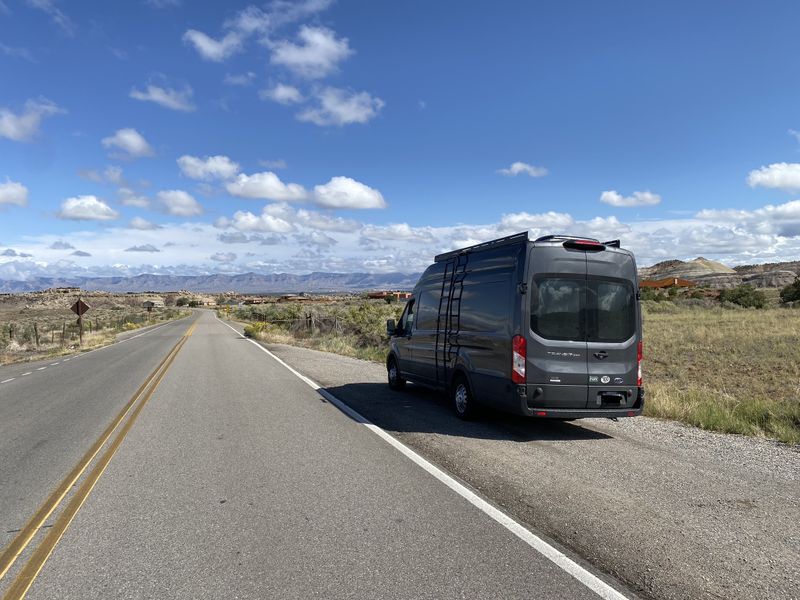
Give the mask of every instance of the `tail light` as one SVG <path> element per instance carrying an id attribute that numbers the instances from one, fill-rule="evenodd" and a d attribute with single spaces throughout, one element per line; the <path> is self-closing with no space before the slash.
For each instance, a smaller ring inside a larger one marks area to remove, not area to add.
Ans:
<path id="1" fill-rule="evenodd" d="M 637 347 L 637 361 L 638 365 L 637 386 L 642 386 L 642 371 L 643 349 L 643 342 L 639 340 Z"/>
<path id="2" fill-rule="evenodd" d="M 574 249 L 588 251 L 603 251 L 606 247 L 605 245 L 595 240 L 574 239 L 563 242 L 563 247 L 570 249 Z"/>
<path id="3" fill-rule="evenodd" d="M 513 383 L 522 384 L 526 383 L 526 340 L 523 336 L 517 335 L 512 338 L 512 367 L 511 378 Z"/>

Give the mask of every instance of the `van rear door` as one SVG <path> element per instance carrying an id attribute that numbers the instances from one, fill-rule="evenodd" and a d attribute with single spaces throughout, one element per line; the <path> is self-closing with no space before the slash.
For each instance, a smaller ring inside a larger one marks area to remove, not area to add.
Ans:
<path id="1" fill-rule="evenodd" d="M 639 324 L 640 320 L 636 286 L 637 282 L 635 264 L 629 254 L 609 249 L 598 253 L 587 252 L 587 344 L 588 390 L 586 408 L 591 409 L 632 407 L 637 397 Z"/>
<path id="2" fill-rule="evenodd" d="M 536 407 L 549 408 L 585 408 L 587 395 L 587 348 L 585 324 L 587 301 L 586 279 L 587 275 L 586 253 L 578 250 L 566 250 L 560 245 L 554 246 L 545 245 L 531 247 L 528 263 L 529 280 L 529 333 L 526 370 L 528 387 L 541 390 L 533 400 Z"/>

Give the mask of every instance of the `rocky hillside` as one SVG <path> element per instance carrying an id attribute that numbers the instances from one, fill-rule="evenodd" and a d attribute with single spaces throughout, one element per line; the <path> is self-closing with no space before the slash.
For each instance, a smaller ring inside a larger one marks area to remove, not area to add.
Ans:
<path id="1" fill-rule="evenodd" d="M 749 284 L 759 288 L 781 288 L 793 282 L 800 273 L 800 261 L 754 265 L 745 265 L 731 268 L 719 262 L 699 257 L 690 261 L 672 260 L 661 262 L 639 270 L 639 276 L 643 279 L 660 279 L 670 277 L 677 277 L 694 281 L 699 284 L 715 288 L 731 288 L 743 284 Z"/>

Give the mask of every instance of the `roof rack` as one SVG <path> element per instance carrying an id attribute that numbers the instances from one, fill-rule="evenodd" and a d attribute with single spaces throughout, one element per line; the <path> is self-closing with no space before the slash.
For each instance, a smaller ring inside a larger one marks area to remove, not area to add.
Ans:
<path id="1" fill-rule="evenodd" d="M 535 240 L 535 243 L 543 242 L 548 241 L 561 241 L 578 240 L 582 240 L 591 241 L 599 243 L 599 240 L 583 236 L 573 236 L 558 234 L 554 235 L 548 235 L 540 237 Z"/>
<path id="2" fill-rule="evenodd" d="M 439 262 L 463 254 L 509 245 L 516 244 L 528 241 L 528 231 L 523 232 L 497 239 L 471 246 L 451 251 L 441 254 L 435 256 L 434 262 Z"/>

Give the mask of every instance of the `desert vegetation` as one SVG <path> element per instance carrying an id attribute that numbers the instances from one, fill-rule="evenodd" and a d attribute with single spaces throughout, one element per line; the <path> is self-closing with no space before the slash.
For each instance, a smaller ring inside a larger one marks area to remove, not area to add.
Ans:
<path id="1" fill-rule="evenodd" d="M 800 444 L 800 361 L 796 355 L 800 344 L 800 310 L 782 302 L 778 290 L 760 291 L 744 285 L 723 296 L 712 290 L 670 290 L 653 292 L 642 301 L 645 343 L 644 377 L 647 396 L 646 415 L 675 420 L 709 430 L 772 438 L 792 444 Z M 349 299 L 320 303 L 272 303 L 254 306 L 232 307 L 220 314 L 246 323 L 245 335 L 268 342 L 293 344 L 380 362 L 384 362 L 388 346 L 385 328 L 386 318 L 398 318 L 405 303 L 399 302 L 390 304 L 380 300 Z"/>
<path id="2" fill-rule="evenodd" d="M 69 308 L 78 296 L 38 291 L 37 293 L 0 296 L 0 365 L 43 358 L 83 350 L 90 350 L 113 342 L 117 334 L 185 315 L 189 311 L 168 307 L 155 308 L 152 312 L 147 312 L 142 306 L 142 298 L 137 295 L 97 293 L 84 294 L 83 298 L 92 308 L 83 318 L 83 344 L 80 343 L 80 332 L 76 316 Z"/>

